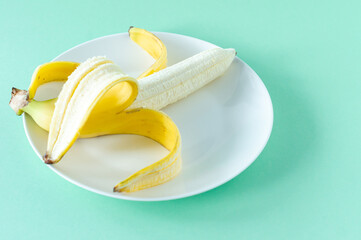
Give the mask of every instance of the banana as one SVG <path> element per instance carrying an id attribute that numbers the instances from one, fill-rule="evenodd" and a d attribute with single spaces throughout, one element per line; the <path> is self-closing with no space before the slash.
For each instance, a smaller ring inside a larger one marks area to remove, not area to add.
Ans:
<path id="1" fill-rule="evenodd" d="M 139 93 L 136 100 L 128 109 L 130 110 L 142 107 L 159 110 L 170 104 L 174 103 L 194 92 L 221 75 L 226 71 L 232 62 L 236 53 L 234 49 L 230 49 L 214 48 L 200 53 L 169 67 L 138 80 Z M 11 100 L 10 104 L 14 111 L 24 111 L 31 115 L 37 124 L 48 132 L 52 113 L 54 112 L 51 110 L 55 103 L 51 99 L 41 104 L 35 100 L 30 101 L 24 104 Z M 99 114 L 105 114 L 101 111 L 95 112 L 93 111 L 87 121 L 97 121 Z M 108 111 L 106 115 L 110 117 L 120 111 L 117 104 L 117 108 L 113 108 L 115 112 Z M 80 137 L 85 137 L 89 136 L 82 133 L 88 129 L 88 123 L 82 129 Z M 103 134 L 95 131 L 90 136 L 98 136 Z M 17 99 L 16 94 L 11 99 Z M 24 105 L 26 107 L 20 107 Z"/>
<path id="2" fill-rule="evenodd" d="M 126 75 L 111 61 L 103 57 L 97 57 L 91 58 L 81 64 L 72 62 L 54 62 L 41 65 L 35 71 L 28 91 L 13 88 L 11 100 L 9 104 L 19 116 L 23 112 L 29 113 L 38 125 L 49 132 L 47 150 L 43 159 L 45 163 L 50 164 L 58 162 L 73 144 L 78 137 L 92 137 L 111 134 L 137 134 L 153 139 L 169 150 L 169 154 L 164 158 L 153 164 L 139 171 L 117 184 L 112 190 L 118 192 L 132 192 L 161 184 L 175 177 L 181 171 L 181 138 L 178 128 L 168 116 L 158 110 L 183 98 L 194 92 L 224 73 L 232 62 L 236 53 L 234 49 L 228 49 L 216 48 L 205 51 L 167 68 L 167 52 L 163 43 L 154 35 L 144 30 L 131 27 L 129 31 L 130 38 L 156 59 L 155 63 L 141 75 L 138 77 L 138 81 Z M 66 81 L 58 98 L 44 101 L 37 101 L 33 99 L 39 86 L 52 81 Z"/>

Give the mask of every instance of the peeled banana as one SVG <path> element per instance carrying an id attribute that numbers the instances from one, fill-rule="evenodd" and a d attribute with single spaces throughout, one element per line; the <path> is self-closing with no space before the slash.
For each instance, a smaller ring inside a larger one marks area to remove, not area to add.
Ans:
<path id="1" fill-rule="evenodd" d="M 235 49 L 230 49 L 214 48 L 202 52 L 189 58 L 144 78 L 139 80 L 139 94 L 136 100 L 129 108 L 131 109 L 141 107 L 159 110 L 170 104 L 174 103 L 201 88 L 224 73 L 229 67 L 235 56 Z"/>
<path id="2" fill-rule="evenodd" d="M 157 61 L 139 77 L 138 81 L 126 75 L 111 61 L 103 57 L 93 57 L 82 63 L 68 62 L 52 62 L 41 65 L 35 71 L 28 91 L 13 88 L 10 105 L 19 116 L 24 111 L 30 115 L 38 125 L 49 132 L 47 150 L 43 159 L 45 163 L 52 164 L 58 162 L 78 137 L 92 137 L 111 134 L 135 134 L 148 137 L 156 141 L 169 150 L 169 154 L 164 158 L 153 164 L 139 171 L 117 184 L 113 190 L 120 192 L 132 192 L 158 185 L 175 177 L 181 171 L 181 138 L 178 128 L 168 116 L 158 110 L 183 98 L 194 92 L 224 73 L 230 65 L 236 53 L 234 49 L 228 49 L 216 48 L 205 51 L 167 68 L 167 51 L 165 46 L 156 36 L 145 30 L 132 27 L 128 30 L 130 38 L 150 54 Z M 33 99 L 39 86 L 52 81 L 66 81 L 58 98 L 44 101 L 37 101 Z"/>

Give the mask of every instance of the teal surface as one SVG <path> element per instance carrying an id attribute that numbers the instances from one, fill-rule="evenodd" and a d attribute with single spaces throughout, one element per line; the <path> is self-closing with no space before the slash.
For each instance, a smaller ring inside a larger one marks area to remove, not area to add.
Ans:
<path id="1" fill-rule="evenodd" d="M 360 1 L 260 1 L 140 1 L 8 1 L 0 0 L 0 115 L 1 136 L 0 141 L 0 239 L 269 239 L 344 239 L 361 239 L 361 149 L 360 145 L 361 129 L 361 30 Z M 130 24 L 153 31 L 172 32 L 196 37 L 224 47 L 235 47 L 239 57 L 248 63 L 260 76 L 269 90 L 274 106 L 275 121 L 272 135 L 264 151 L 248 169 L 231 181 L 211 191 L 189 198 L 172 201 L 147 203 L 118 200 L 91 193 L 68 182 L 57 175 L 40 162 L 27 140 L 23 128 L 21 118 L 17 117 L 7 105 L 10 98 L 10 87 L 27 88 L 33 71 L 37 65 L 49 61 L 62 52 L 82 42 L 102 36 L 127 31 Z"/>

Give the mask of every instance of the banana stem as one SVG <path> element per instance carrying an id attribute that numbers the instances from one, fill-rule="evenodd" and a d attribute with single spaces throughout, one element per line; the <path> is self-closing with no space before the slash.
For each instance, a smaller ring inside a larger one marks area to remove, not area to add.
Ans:
<path id="1" fill-rule="evenodd" d="M 11 99 L 9 103 L 9 106 L 14 110 L 17 115 L 21 115 L 23 113 L 22 108 L 23 108 L 28 105 L 31 101 L 30 99 L 29 101 L 29 95 L 28 91 L 24 90 L 22 90 L 12 87 Z"/>

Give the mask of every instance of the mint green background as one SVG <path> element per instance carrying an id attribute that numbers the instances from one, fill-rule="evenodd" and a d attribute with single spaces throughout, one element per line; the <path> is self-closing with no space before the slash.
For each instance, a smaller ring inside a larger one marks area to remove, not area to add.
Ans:
<path id="1" fill-rule="evenodd" d="M 361 149 L 360 145 L 361 105 L 361 32 L 360 1 L 260 1 L 163 1 L 105 1 L 29 1 L 17 2 L 0 0 L 0 103 L 1 149 L 0 170 L 0 239 L 247 239 L 361 239 Z M 126 31 L 131 24 L 154 31 L 172 32 L 196 37 L 224 47 L 233 47 L 238 51 L 238 56 L 248 63 L 262 78 L 270 93 L 274 106 L 275 120 L 273 132 L 269 142 L 260 156 L 247 170 L 227 184 L 200 195 L 175 201 L 147 203 L 118 200 L 94 194 L 69 183 L 40 163 L 27 140 L 20 120 L 7 105 L 9 100 L 11 87 L 27 88 L 32 72 L 37 65 L 48 61 L 64 51 L 82 42 L 105 35 Z"/>

